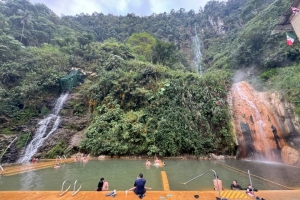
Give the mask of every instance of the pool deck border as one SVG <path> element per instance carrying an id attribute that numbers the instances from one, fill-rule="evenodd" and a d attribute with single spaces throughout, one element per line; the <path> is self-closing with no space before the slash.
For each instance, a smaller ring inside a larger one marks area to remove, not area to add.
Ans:
<path id="1" fill-rule="evenodd" d="M 99 200 L 106 199 L 106 200 L 111 198 L 111 197 L 104 196 L 112 191 L 104 191 L 100 192 L 92 191 L 80 191 L 75 195 L 73 196 L 71 191 L 66 192 L 64 195 L 60 196 L 60 191 L 0 191 L 0 199 L 19 200 L 52 200 L 56 199 L 63 200 L 86 200 L 95 199 Z M 170 189 L 167 175 L 165 171 L 161 171 L 161 175 L 163 184 L 163 191 L 147 191 L 146 196 L 142 199 L 155 200 L 185 200 L 196 199 L 193 195 L 199 195 L 199 199 L 212 200 L 216 200 L 219 195 L 218 191 L 171 191 Z M 300 190 L 261 190 L 254 195 L 267 200 L 300 200 Z M 6 168 L 2 174 L 4 176 L 8 176 L 17 174 L 33 170 L 48 168 L 54 166 L 57 160 L 51 160 L 48 162 L 42 162 L 34 163 L 27 165 L 10 166 Z M 221 197 L 228 200 L 251 199 L 255 199 L 255 197 L 252 197 L 246 194 L 245 191 L 239 191 L 225 190 L 220 193 Z M 117 191 L 116 199 L 123 200 L 140 199 L 132 192 L 128 192 L 128 194 L 124 191 Z M 63 159 L 61 163 L 74 162 L 74 159 Z"/>
<path id="2" fill-rule="evenodd" d="M 60 196 L 60 191 L 0 191 L 0 199 L 19 200 L 53 200 L 57 199 L 62 200 L 90 200 L 94 199 L 101 200 L 106 200 L 112 198 L 104 195 L 111 191 L 100 192 L 92 191 L 80 191 L 74 196 L 72 196 L 72 192 L 70 191 L 66 193 L 62 196 Z M 218 192 L 214 191 L 148 191 L 143 199 L 154 200 L 188 200 L 195 199 L 194 195 L 199 195 L 199 199 L 208 200 L 216 200 L 216 197 L 218 197 Z M 256 195 L 267 200 L 299 200 L 300 194 L 300 190 L 267 190 L 263 191 L 263 190 L 256 193 Z M 239 197 L 235 195 L 241 195 L 245 191 L 236 192 L 238 191 L 229 191 L 227 196 L 221 196 L 226 199 L 235 200 L 254 199 L 254 197 L 246 196 Z M 132 192 L 130 192 L 126 195 L 125 191 L 117 191 L 117 195 L 114 199 L 125 200 L 129 200 L 140 199 Z"/>

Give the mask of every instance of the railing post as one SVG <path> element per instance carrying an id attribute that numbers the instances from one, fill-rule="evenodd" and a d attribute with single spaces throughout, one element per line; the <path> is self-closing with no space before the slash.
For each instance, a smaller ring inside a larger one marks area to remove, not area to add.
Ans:
<path id="1" fill-rule="evenodd" d="M 254 187 L 253 187 L 251 178 L 250 171 L 248 169 L 248 174 L 250 183 L 252 190 L 253 196 L 255 199 L 254 191 Z"/>
<path id="2" fill-rule="evenodd" d="M 67 180 L 65 180 L 62 185 L 60 196 L 61 196 L 67 192 L 70 188 L 71 186 L 71 182 Z M 63 190 L 64 185 L 67 181 L 69 183 L 69 187 L 65 190 Z"/>
<path id="3" fill-rule="evenodd" d="M 0 174 L 2 174 L 4 170 L 2 166 L 0 164 L 1 173 Z"/>
<path id="4" fill-rule="evenodd" d="M 5 154 L 7 150 L 8 149 L 9 149 L 12 144 L 18 137 L 16 137 L 7 147 L 3 153 L 2 154 L 0 160 L 0 164 L 2 160 L 2 158 Z"/>
<path id="5" fill-rule="evenodd" d="M 188 181 L 182 184 L 186 184 L 204 175 L 211 171 L 213 172 L 215 177 L 217 180 L 217 185 L 218 189 L 219 199 L 222 200 L 222 199 L 219 186 L 217 173 L 212 169 L 208 171 L 203 173 Z"/>
<path id="6" fill-rule="evenodd" d="M 77 179 L 74 183 L 74 187 L 73 191 L 72 196 L 76 195 L 78 193 L 82 186 L 82 182 L 78 180 Z M 80 184 L 79 188 L 75 191 L 77 181 L 78 182 L 80 182 Z"/>
<path id="7" fill-rule="evenodd" d="M 218 192 L 220 200 L 222 199 L 220 192 L 219 184 L 218 181 L 218 177 L 215 171 L 216 170 L 210 169 L 212 170 L 209 170 L 213 172 L 215 177 L 217 181 Z"/>

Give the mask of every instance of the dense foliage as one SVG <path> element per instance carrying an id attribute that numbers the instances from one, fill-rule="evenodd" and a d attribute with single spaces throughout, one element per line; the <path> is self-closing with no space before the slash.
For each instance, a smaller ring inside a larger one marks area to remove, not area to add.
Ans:
<path id="1" fill-rule="evenodd" d="M 51 104 L 46 103 L 56 98 L 60 91 L 58 79 L 68 74 L 74 66 L 90 74 L 79 88 L 75 90 L 84 98 L 74 103 L 74 111 L 82 116 L 91 114 L 91 121 L 86 131 L 86 138 L 81 145 L 81 150 L 92 154 L 127 155 L 146 154 L 150 155 L 173 156 L 185 153 L 199 155 L 214 152 L 232 154 L 234 150 L 226 94 L 230 87 L 232 74 L 235 69 L 252 66 L 258 68 L 259 78 L 267 87 L 285 91 L 289 100 L 295 102 L 300 91 L 293 86 L 297 85 L 299 66 L 285 67 L 299 61 L 298 40 L 293 47 L 285 46 L 285 34 L 271 35 L 272 30 L 280 17 L 289 6 L 291 0 L 246 0 L 210 1 L 203 9 L 186 11 L 183 9 L 141 17 L 131 13 L 125 16 L 106 15 L 96 12 L 91 15 L 81 13 L 75 16 L 57 16 L 43 4 L 32 4 L 27 0 L 6 0 L 0 2 L 0 132 L 7 135 L 20 134 L 17 148 L 22 148 L 32 137 L 33 133 L 21 127 L 30 123 L 30 119 L 45 116 L 51 108 Z M 193 51 L 195 38 L 200 38 L 201 50 L 203 59 L 201 63 L 193 63 L 195 55 Z M 67 146 L 67 141 L 62 141 L 44 156 L 53 157 L 58 153 L 62 153 Z M 201 77 L 195 69 L 198 64 L 203 65 L 204 73 Z M 288 78 L 279 77 L 292 77 L 292 84 L 287 82 Z M 298 113 L 300 109 L 296 106 Z"/>

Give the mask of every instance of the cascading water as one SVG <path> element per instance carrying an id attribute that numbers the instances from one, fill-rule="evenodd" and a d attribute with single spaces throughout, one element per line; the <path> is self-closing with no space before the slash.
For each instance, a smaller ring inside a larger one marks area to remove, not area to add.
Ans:
<path id="1" fill-rule="evenodd" d="M 277 117 L 268 100 L 268 97 L 266 93 L 258 92 L 248 83 L 243 81 L 233 84 L 230 95 L 232 99 L 232 105 L 235 128 L 239 141 L 239 157 L 242 158 L 267 160 L 268 161 L 281 161 L 281 148 L 286 145 L 283 137 L 281 128 L 278 117 Z"/>
<path id="2" fill-rule="evenodd" d="M 62 108 L 64 103 L 68 97 L 68 93 L 65 93 L 60 96 L 56 102 L 54 107 L 53 110 L 52 114 L 51 114 L 42 120 L 38 123 L 39 127 L 36 132 L 33 139 L 31 141 L 28 145 L 26 149 L 23 157 L 18 160 L 18 162 L 29 162 L 33 155 L 35 155 L 38 149 L 48 137 L 56 131 L 60 122 L 60 118 L 59 113 Z"/>
<path id="3" fill-rule="evenodd" d="M 196 24 L 195 26 L 195 35 L 196 36 L 192 37 L 193 46 L 194 56 L 195 56 L 193 60 L 193 65 L 194 63 L 195 68 L 200 75 L 201 76 L 203 72 L 202 71 L 201 61 L 202 61 L 201 47 L 200 40 L 197 33 L 196 28 Z"/>
<path id="4" fill-rule="evenodd" d="M 235 84 L 233 87 L 234 93 L 238 94 L 239 98 L 244 101 L 252 111 L 251 113 L 255 114 L 254 115 L 253 117 L 252 115 L 251 122 L 252 120 L 256 131 L 257 129 L 260 136 L 260 138 L 261 146 L 266 145 L 266 149 L 269 150 L 270 148 L 270 146 L 267 140 L 268 137 L 266 133 L 263 128 L 264 127 L 266 126 L 260 113 L 254 102 L 249 98 L 244 93 L 240 87 L 240 84 Z M 269 153 L 270 152 L 266 152 L 267 157 Z"/>

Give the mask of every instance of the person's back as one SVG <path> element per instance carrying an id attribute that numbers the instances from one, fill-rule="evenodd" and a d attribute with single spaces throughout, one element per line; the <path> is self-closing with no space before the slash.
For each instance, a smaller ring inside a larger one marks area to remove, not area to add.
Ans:
<path id="1" fill-rule="evenodd" d="M 146 180 L 142 178 L 138 178 L 135 182 L 134 185 L 136 188 L 136 193 L 139 194 L 144 194 L 145 192 L 145 188 Z"/>
<path id="2" fill-rule="evenodd" d="M 107 181 L 104 181 L 103 184 L 102 191 L 108 190 L 109 186 Z"/>
<path id="3" fill-rule="evenodd" d="M 218 177 L 214 179 L 213 182 L 214 186 L 214 190 L 221 191 L 223 190 L 222 181 L 223 180 L 218 179 Z"/>

